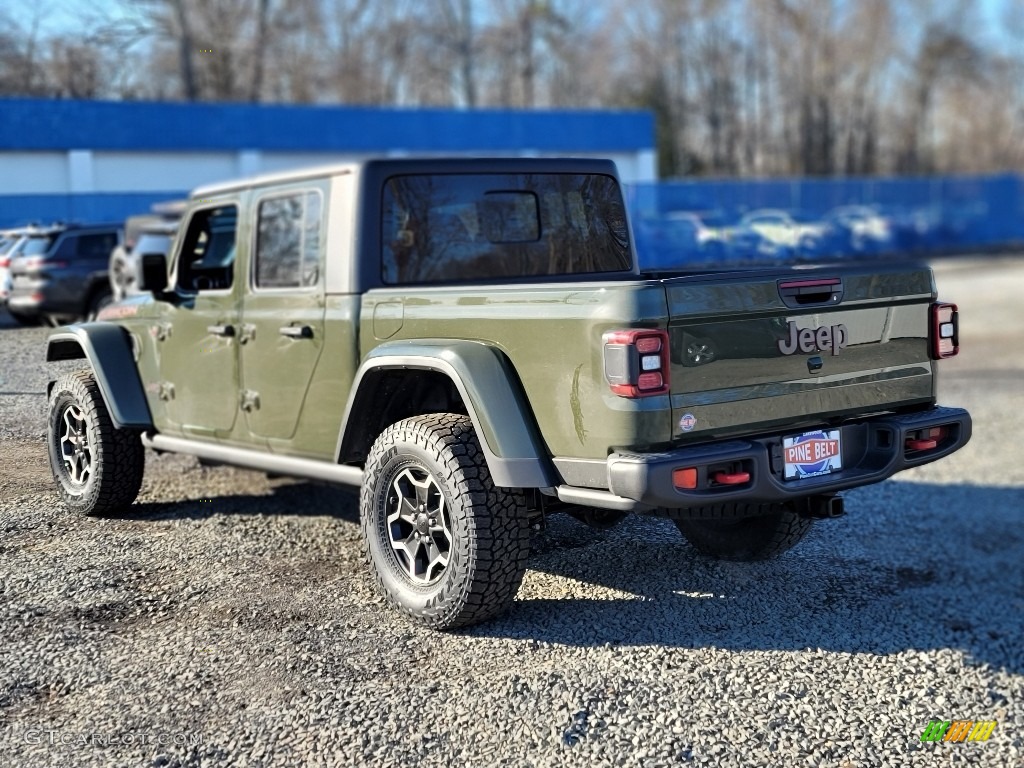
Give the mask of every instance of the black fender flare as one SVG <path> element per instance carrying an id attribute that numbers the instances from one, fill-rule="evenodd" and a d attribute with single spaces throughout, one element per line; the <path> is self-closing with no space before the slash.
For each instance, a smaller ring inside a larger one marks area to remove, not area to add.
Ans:
<path id="1" fill-rule="evenodd" d="M 465 404 L 478 436 L 494 483 L 499 487 L 522 488 L 546 488 L 555 486 L 551 462 L 535 424 L 531 410 L 515 380 L 515 373 L 506 357 L 496 348 L 480 342 L 444 339 L 430 339 L 389 342 L 379 345 L 368 354 L 356 372 L 340 431 L 336 456 L 342 457 L 353 434 L 353 415 L 373 403 L 373 373 L 391 369 L 435 370 L 451 379 Z"/>
<path id="2" fill-rule="evenodd" d="M 152 417 L 135 361 L 130 337 L 124 328 L 112 323 L 100 322 L 75 324 L 55 330 L 48 338 L 46 358 L 47 362 L 85 358 L 89 362 L 114 425 L 119 428 L 147 429 L 152 427 Z M 46 391 L 49 396 L 53 382 Z"/>

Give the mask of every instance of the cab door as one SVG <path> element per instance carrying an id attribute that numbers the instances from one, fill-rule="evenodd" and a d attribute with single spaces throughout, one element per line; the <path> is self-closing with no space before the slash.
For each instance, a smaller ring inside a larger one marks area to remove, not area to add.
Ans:
<path id="1" fill-rule="evenodd" d="M 216 439 L 228 437 L 233 429 L 239 407 L 238 388 L 239 282 L 235 275 L 235 261 L 238 241 L 238 202 L 232 201 L 195 210 L 182 229 L 183 237 L 174 268 L 174 300 L 163 305 L 161 315 L 150 328 L 156 352 L 160 374 L 156 396 L 165 403 L 169 429 L 183 434 Z"/>
<path id="2" fill-rule="evenodd" d="M 326 185 L 307 184 L 281 188 L 256 196 L 250 209 L 254 216 L 248 290 L 242 302 L 242 343 L 240 347 L 243 410 L 253 441 L 266 441 L 271 449 L 288 451 L 294 438 L 313 374 L 324 348 L 325 294 L 323 272 L 325 228 L 322 224 Z"/>

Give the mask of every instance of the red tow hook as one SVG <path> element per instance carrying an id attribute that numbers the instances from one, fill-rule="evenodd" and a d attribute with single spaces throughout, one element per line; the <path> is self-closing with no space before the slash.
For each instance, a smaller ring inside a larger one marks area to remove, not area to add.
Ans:
<path id="1" fill-rule="evenodd" d="M 721 471 L 712 476 L 715 482 L 722 485 L 737 485 L 746 483 L 750 481 L 750 474 L 746 472 L 727 473 Z"/>
<path id="2" fill-rule="evenodd" d="M 905 444 L 908 449 L 917 451 L 930 450 L 937 447 L 938 443 L 937 439 L 907 439 Z"/>

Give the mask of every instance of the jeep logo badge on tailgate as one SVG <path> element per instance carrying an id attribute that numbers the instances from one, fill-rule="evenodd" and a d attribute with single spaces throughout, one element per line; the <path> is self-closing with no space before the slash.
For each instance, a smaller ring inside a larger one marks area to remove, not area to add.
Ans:
<path id="1" fill-rule="evenodd" d="M 847 346 L 848 331 L 845 325 L 823 326 L 813 329 L 807 328 L 799 329 L 795 321 L 789 321 L 788 328 L 789 338 L 778 342 L 779 351 L 784 355 L 792 355 L 797 352 L 808 353 L 830 350 L 833 356 L 838 355 L 840 350 Z"/>

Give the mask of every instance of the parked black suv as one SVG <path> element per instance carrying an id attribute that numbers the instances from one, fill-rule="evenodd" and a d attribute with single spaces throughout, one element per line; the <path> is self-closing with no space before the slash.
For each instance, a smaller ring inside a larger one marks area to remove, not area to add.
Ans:
<path id="1" fill-rule="evenodd" d="M 54 324 L 84 318 L 92 318 L 112 299 L 107 269 L 110 253 L 124 239 L 120 224 L 98 224 L 93 225 L 57 225 L 32 232 L 11 264 L 12 290 L 8 304 L 10 311 L 21 316 L 45 319 Z"/>

